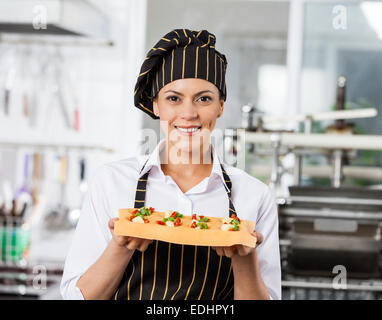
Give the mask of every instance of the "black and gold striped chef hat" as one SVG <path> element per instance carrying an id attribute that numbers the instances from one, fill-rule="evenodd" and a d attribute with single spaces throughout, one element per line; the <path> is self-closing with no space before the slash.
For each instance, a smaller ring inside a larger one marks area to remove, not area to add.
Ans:
<path id="1" fill-rule="evenodd" d="M 159 118 L 153 113 L 153 99 L 157 94 L 161 88 L 172 81 L 184 78 L 200 78 L 214 83 L 220 91 L 222 99 L 226 100 L 226 90 L 225 77 L 227 62 L 225 55 L 218 52 L 215 48 L 216 37 L 206 30 L 194 31 L 186 29 L 174 29 L 159 40 L 153 48 L 148 53 L 142 65 L 135 88 L 134 95 L 134 102 L 135 106 L 148 114 L 155 119 Z"/>

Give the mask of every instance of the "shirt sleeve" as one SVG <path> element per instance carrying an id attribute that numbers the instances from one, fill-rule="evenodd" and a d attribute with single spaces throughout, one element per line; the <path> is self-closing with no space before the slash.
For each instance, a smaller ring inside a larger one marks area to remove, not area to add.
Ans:
<path id="1" fill-rule="evenodd" d="M 257 247 L 259 265 L 263 280 L 268 289 L 270 295 L 270 299 L 276 300 L 281 299 L 281 270 L 280 253 L 278 227 L 278 211 L 274 196 L 270 188 L 267 186 L 266 190 L 263 196 L 263 200 L 259 208 L 259 212 L 255 229 L 263 235 L 263 242 Z"/>
<path id="2" fill-rule="evenodd" d="M 99 257 L 102 254 L 111 238 L 110 232 L 108 228 L 108 222 L 111 217 L 105 193 L 102 189 L 102 181 L 105 169 L 101 167 L 97 171 L 92 178 L 90 182 L 88 191 L 85 196 L 83 204 L 81 209 L 81 213 L 65 262 L 63 275 L 60 286 L 60 291 L 63 298 L 73 300 L 80 300 L 84 298 L 80 290 L 76 285 L 78 280 L 82 275 Z"/>

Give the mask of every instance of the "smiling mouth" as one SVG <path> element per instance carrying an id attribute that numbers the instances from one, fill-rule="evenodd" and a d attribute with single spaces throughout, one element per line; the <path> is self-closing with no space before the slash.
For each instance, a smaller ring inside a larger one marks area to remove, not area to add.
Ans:
<path id="1" fill-rule="evenodd" d="M 186 135 L 193 135 L 198 133 L 199 131 L 200 133 L 201 126 L 183 127 L 179 126 L 175 126 L 175 127 L 181 134 Z"/>

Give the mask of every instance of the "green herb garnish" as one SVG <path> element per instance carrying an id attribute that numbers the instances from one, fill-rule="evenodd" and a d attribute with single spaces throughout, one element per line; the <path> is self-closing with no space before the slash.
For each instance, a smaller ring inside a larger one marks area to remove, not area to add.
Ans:
<path id="1" fill-rule="evenodd" d="M 145 207 L 143 207 L 137 212 L 141 215 L 144 216 L 148 216 L 152 214 L 152 213 L 149 208 Z"/>
<path id="2" fill-rule="evenodd" d="M 197 224 L 197 228 L 198 227 L 201 229 L 208 229 L 208 225 L 206 223 L 202 222 L 198 222 Z"/>
<path id="3" fill-rule="evenodd" d="M 238 226 L 240 223 L 238 220 L 234 219 L 230 221 L 232 222 L 231 223 L 236 226 Z"/>

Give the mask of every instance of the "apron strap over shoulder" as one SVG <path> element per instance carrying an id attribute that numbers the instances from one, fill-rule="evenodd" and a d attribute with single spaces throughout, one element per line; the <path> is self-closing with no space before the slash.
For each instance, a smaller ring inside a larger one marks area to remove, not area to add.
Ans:
<path id="1" fill-rule="evenodd" d="M 237 217 L 237 214 L 233 203 L 231 193 L 232 195 L 231 189 L 232 191 L 232 183 L 230 178 L 224 169 L 223 165 L 221 164 L 220 164 L 222 172 L 224 179 L 225 184 L 223 183 L 224 187 L 225 186 L 227 194 L 229 201 L 229 217 L 232 217 L 232 215 L 236 215 Z"/>

